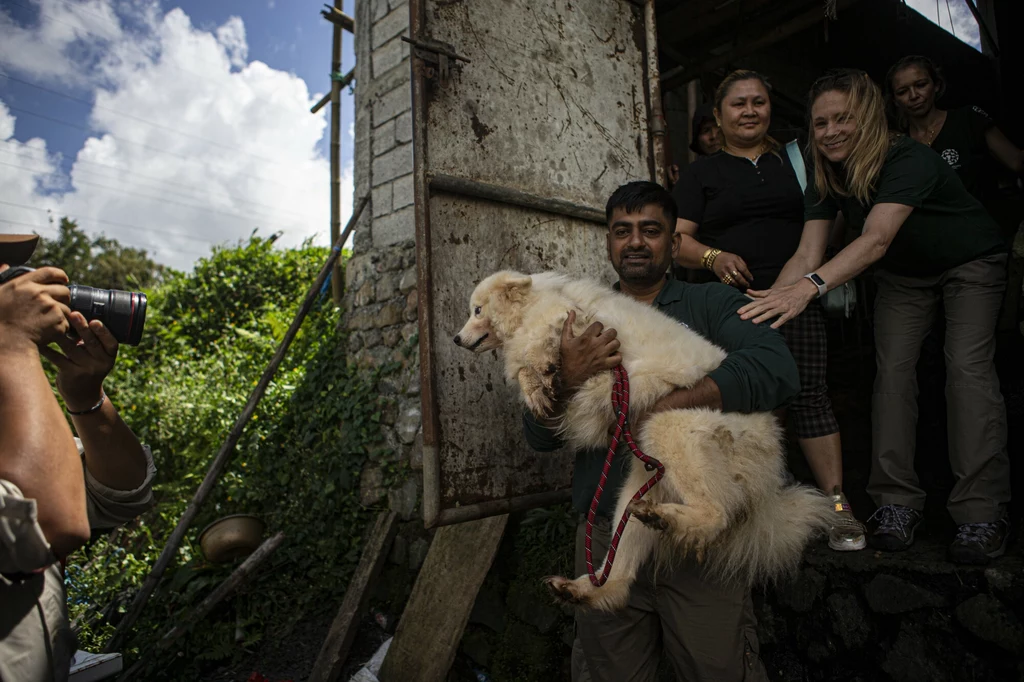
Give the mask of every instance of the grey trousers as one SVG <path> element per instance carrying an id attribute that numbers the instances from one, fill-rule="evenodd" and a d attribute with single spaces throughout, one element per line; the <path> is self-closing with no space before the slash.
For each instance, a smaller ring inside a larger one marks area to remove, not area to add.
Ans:
<path id="1" fill-rule="evenodd" d="M 661 568 L 656 576 L 650 561 L 640 569 L 627 606 L 616 613 L 578 610 L 571 664 L 572 682 L 652 682 L 656 680 L 659 661 L 663 655 L 671 662 L 679 682 L 767 682 L 767 675 L 760 659 L 755 617 L 749 590 L 717 585 L 702 578 L 693 564 Z M 598 565 L 604 557 L 610 540 L 610 525 L 606 521 L 593 529 L 593 559 Z M 575 566 L 577 575 L 585 575 L 584 522 L 577 529 Z"/>
<path id="2" fill-rule="evenodd" d="M 907 277 L 880 271 L 875 275 L 878 289 L 874 315 L 877 372 L 872 400 L 873 458 L 868 491 L 877 505 L 897 504 L 923 511 L 926 496 L 914 469 L 918 412 L 916 366 L 923 341 L 933 323 L 940 298 L 944 304 L 946 321 L 944 351 L 947 374 L 946 394 L 949 455 L 955 482 L 946 506 L 956 524 L 994 521 L 1004 514 L 1010 499 L 1010 486 L 1006 412 L 994 364 L 996 323 L 1006 283 L 1006 254 L 978 259 L 932 277 Z"/>

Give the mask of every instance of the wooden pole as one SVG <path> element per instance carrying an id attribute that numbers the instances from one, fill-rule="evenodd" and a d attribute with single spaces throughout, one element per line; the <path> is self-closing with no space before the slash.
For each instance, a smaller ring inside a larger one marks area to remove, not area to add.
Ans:
<path id="1" fill-rule="evenodd" d="M 182 635 L 194 624 L 202 619 L 218 604 L 227 597 L 242 583 L 248 579 L 258 566 L 278 548 L 285 538 L 283 531 L 263 542 L 241 565 L 191 612 L 161 638 L 155 645 L 158 650 L 165 649 Z M 139 660 L 118 678 L 118 682 L 127 682 L 147 661 L 146 656 L 140 656 Z"/>
<path id="2" fill-rule="evenodd" d="M 340 172 L 340 99 L 341 87 L 340 76 L 343 32 L 340 23 L 334 22 L 332 26 L 333 30 L 331 76 L 330 150 L 331 194 L 331 224 L 330 231 L 332 244 L 337 242 L 340 230 L 341 219 L 340 214 L 341 191 Z M 343 281 L 340 267 L 335 267 L 332 276 L 332 299 L 336 305 L 341 305 L 343 293 Z M 334 0 L 334 7 L 339 13 L 342 9 L 342 0 Z"/>
<path id="3" fill-rule="evenodd" d="M 168 540 L 157 561 L 104 650 L 106 654 L 115 651 L 120 645 L 124 637 L 139 618 L 141 612 L 175 554 L 192 522 L 209 495 L 231 457 L 245 427 L 251 418 L 305 318 L 318 296 L 329 273 L 335 266 L 340 255 L 342 245 L 353 229 L 369 199 L 368 195 L 362 198 L 353 213 L 344 232 L 335 242 L 331 252 L 320 273 L 308 292 L 293 321 L 231 430 L 226 440 L 211 464 L 205 477 Z"/>
<path id="4" fill-rule="evenodd" d="M 693 79 L 687 83 L 687 108 L 688 114 L 687 123 L 688 151 L 689 155 L 688 159 L 689 163 L 694 162 L 698 157 L 697 153 L 693 151 L 693 129 L 692 122 L 693 118 L 696 114 L 699 84 L 699 79 Z"/>
<path id="5" fill-rule="evenodd" d="M 397 514 L 391 510 L 379 514 L 366 539 L 359 564 L 352 576 L 340 607 L 320 651 L 307 682 L 337 682 L 356 634 L 358 619 L 365 609 L 376 578 L 387 556 L 387 552 L 397 531 Z"/>
<path id="6" fill-rule="evenodd" d="M 654 180 L 658 185 L 666 186 L 667 180 L 665 157 L 665 148 L 666 124 L 663 111 L 659 73 L 658 46 L 654 0 L 644 0 L 645 48 L 648 83 L 649 121 L 649 132 L 651 136 L 654 173 Z"/>

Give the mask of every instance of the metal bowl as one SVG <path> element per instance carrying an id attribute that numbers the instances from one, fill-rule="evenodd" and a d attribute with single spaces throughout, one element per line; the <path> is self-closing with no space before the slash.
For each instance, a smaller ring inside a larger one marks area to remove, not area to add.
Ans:
<path id="1" fill-rule="evenodd" d="M 244 514 L 236 514 L 223 517 L 211 523 L 200 533 L 199 542 L 206 559 L 213 563 L 227 563 L 249 555 L 260 545 L 265 528 L 264 522 L 256 516 Z"/>

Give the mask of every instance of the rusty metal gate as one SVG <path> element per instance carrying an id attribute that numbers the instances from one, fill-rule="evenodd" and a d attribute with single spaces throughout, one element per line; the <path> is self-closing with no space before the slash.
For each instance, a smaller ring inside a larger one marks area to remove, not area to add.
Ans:
<path id="1" fill-rule="evenodd" d="M 415 185 L 424 455 L 424 518 L 428 528 L 567 500 L 573 462 L 570 452 L 536 453 L 523 442 L 518 387 L 505 385 L 502 361 L 496 353 L 475 356 L 451 342 L 468 315 L 468 298 L 477 282 L 503 267 L 529 272 L 553 270 L 615 281 L 606 257 L 603 203 L 622 182 L 656 176 L 649 113 L 651 97 L 649 79 L 657 64 L 649 65 L 643 4 L 623 0 L 411 0 Z M 649 3 L 646 27 L 653 28 L 653 3 Z"/>

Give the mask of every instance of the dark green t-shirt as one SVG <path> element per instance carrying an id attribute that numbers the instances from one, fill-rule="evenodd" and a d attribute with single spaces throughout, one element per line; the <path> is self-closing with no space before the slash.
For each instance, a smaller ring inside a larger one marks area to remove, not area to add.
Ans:
<path id="1" fill-rule="evenodd" d="M 967 190 L 983 204 L 996 196 L 997 182 L 991 156 L 987 145 L 986 134 L 995 124 L 988 114 L 978 107 L 970 106 L 947 111 L 946 119 L 941 129 L 930 146 L 955 171 Z"/>
<path id="2" fill-rule="evenodd" d="M 900 136 L 891 146 L 879 176 L 873 197 L 867 207 L 854 198 L 826 196 L 821 202 L 814 183 L 809 183 L 805 196 L 805 220 L 834 219 L 841 209 L 848 224 L 856 231 L 861 231 L 872 206 L 881 203 L 908 205 L 914 209 L 900 228 L 878 266 L 896 274 L 915 276 L 936 275 L 973 260 L 1005 251 L 999 228 L 979 202 L 968 192 L 954 170 L 932 149 L 905 136 Z"/>
<path id="3" fill-rule="evenodd" d="M 736 311 L 750 301 L 733 287 L 718 283 L 688 284 L 670 277 L 654 302 L 655 307 L 725 350 L 729 355 L 709 376 L 719 386 L 724 412 L 766 412 L 783 406 L 800 392 L 797 366 L 781 334 L 766 324 L 757 325 L 741 319 Z M 577 452 L 572 485 L 572 500 L 577 512 L 587 513 L 603 469 L 607 448 Z M 626 448 L 620 447 L 613 462 L 598 510 L 599 515 L 609 518 L 614 511 L 619 489 L 627 477 L 632 456 Z M 538 423 L 528 410 L 523 417 L 525 439 L 534 450 L 545 452 L 562 448 L 562 442 L 554 432 Z"/>

